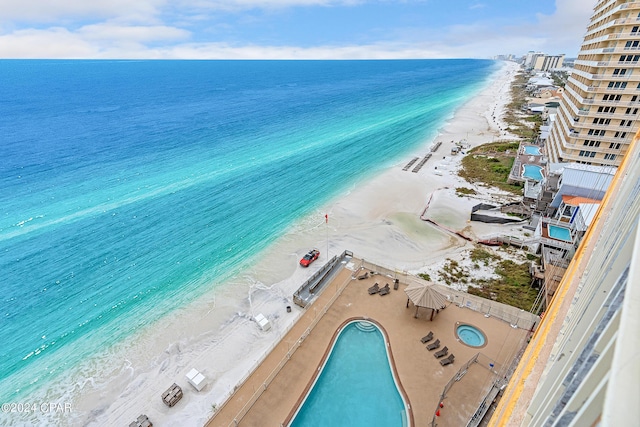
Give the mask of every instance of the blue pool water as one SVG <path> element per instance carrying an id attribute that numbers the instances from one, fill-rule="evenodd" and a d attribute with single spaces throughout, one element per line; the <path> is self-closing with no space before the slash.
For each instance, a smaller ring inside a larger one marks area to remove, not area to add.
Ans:
<path id="1" fill-rule="evenodd" d="M 405 405 L 398 391 L 390 368 L 383 335 L 379 329 L 369 322 L 353 322 L 345 326 L 336 339 L 330 355 L 313 387 L 290 425 L 294 427 L 307 426 L 367 426 L 402 427 L 406 421 Z M 360 328 L 358 324 L 365 324 L 366 328 Z"/>
<path id="2" fill-rule="evenodd" d="M 527 178 L 538 181 L 541 181 L 543 176 L 541 171 L 542 167 L 534 165 L 526 164 L 523 165 L 524 170 L 522 174 L 523 178 Z"/>
<path id="3" fill-rule="evenodd" d="M 548 225 L 548 233 L 550 237 L 556 239 L 568 242 L 572 241 L 570 230 L 566 228 L 552 225 Z"/>
<path id="4" fill-rule="evenodd" d="M 531 146 L 525 146 L 524 148 L 525 154 L 530 155 L 541 155 L 541 151 L 540 151 L 539 147 Z"/>
<path id="5" fill-rule="evenodd" d="M 461 325 L 457 327 L 456 332 L 461 341 L 465 344 L 469 346 L 476 347 L 480 347 L 486 344 L 486 339 L 483 333 L 478 329 L 470 325 Z"/>

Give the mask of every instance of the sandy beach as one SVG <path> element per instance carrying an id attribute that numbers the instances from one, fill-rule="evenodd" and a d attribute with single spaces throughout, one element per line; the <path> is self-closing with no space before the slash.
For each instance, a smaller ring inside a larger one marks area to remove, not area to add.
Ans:
<path id="1" fill-rule="evenodd" d="M 518 69 L 518 64 L 506 62 L 479 94 L 458 109 L 436 136 L 417 150 L 375 176 L 371 176 L 314 214 L 294 225 L 291 231 L 274 243 L 256 264 L 230 282 L 196 298 L 194 303 L 164 321 L 161 327 L 155 324 L 101 357 L 105 360 L 121 362 L 108 378 L 88 381 L 75 387 L 73 397 L 73 413 L 59 420 L 61 425 L 127 425 L 141 414 L 147 414 L 155 425 L 202 426 L 211 416 L 215 408 L 222 405 L 235 388 L 278 342 L 302 314 L 302 309 L 292 304 L 292 293 L 315 271 L 331 256 L 350 250 L 358 257 L 397 270 L 415 273 L 436 271 L 447 258 L 460 260 L 473 244 L 436 228 L 419 218 L 429 203 L 428 218 L 471 236 L 480 237 L 498 233 L 520 233 L 520 226 L 477 224 L 468 222 L 471 207 L 481 198 L 494 200 L 508 197 L 494 189 L 476 188 L 456 175 L 463 155 L 450 155 L 454 143 L 464 140 L 472 147 L 512 136 L 505 133 L 506 125 L 500 121 L 509 97 L 510 84 Z M 186 391 L 179 407 L 169 408 L 162 403 L 160 396 L 174 381 Z M 402 169 L 412 158 L 424 156 L 437 140 L 443 143 L 417 174 Z M 186 382 L 185 374 L 194 367 L 207 377 L 208 385 L 199 393 Z M 313 246 L 321 251 L 321 257 L 307 269 L 299 268 L 297 260 Z M 261 312 L 271 323 L 271 330 L 263 332 L 252 318 Z M 463 186 L 477 190 L 480 196 L 459 198 L 454 189 Z M 287 313 L 286 306 L 292 306 L 292 313 Z"/>

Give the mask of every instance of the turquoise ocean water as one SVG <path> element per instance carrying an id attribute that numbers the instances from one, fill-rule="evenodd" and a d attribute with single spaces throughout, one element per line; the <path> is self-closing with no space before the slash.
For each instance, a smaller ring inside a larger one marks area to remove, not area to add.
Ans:
<path id="1" fill-rule="evenodd" d="M 80 363 L 193 300 L 239 271 L 295 222 L 377 169 L 385 167 L 425 142 L 453 111 L 480 89 L 498 65 L 490 60 L 405 60 L 401 61 L 0 61 L 0 312 L 0 402 L 14 402 L 52 386 Z"/>

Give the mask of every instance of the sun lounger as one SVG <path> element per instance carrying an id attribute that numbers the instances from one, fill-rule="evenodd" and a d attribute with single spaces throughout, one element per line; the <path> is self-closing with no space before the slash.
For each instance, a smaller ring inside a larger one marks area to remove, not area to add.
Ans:
<path id="1" fill-rule="evenodd" d="M 427 345 L 426 349 L 427 348 L 430 351 L 440 347 L 440 342 L 438 338 L 436 341 L 431 344 Z"/>
<path id="2" fill-rule="evenodd" d="M 427 335 L 422 338 L 421 341 L 424 345 L 425 344 L 433 339 L 433 333 L 431 330 Z"/>
<path id="3" fill-rule="evenodd" d="M 390 287 L 388 283 L 382 288 L 380 288 L 379 293 L 382 296 L 386 295 L 390 293 Z"/>
<path id="4" fill-rule="evenodd" d="M 380 291 L 379 284 L 376 282 L 373 286 L 368 289 L 369 296 L 377 293 Z"/>
<path id="5" fill-rule="evenodd" d="M 447 358 L 440 360 L 440 364 L 443 366 L 445 366 L 449 364 L 452 364 L 455 358 L 453 354 L 450 354 Z"/>
<path id="6" fill-rule="evenodd" d="M 183 393 L 181 388 L 174 382 L 171 387 L 165 391 L 162 395 L 162 400 L 167 406 L 172 407 L 183 397 Z"/>
<path id="7" fill-rule="evenodd" d="M 357 276 L 358 281 L 359 280 L 363 280 L 367 278 L 368 278 L 369 274 L 368 272 L 364 272 L 364 273 Z"/>
<path id="8" fill-rule="evenodd" d="M 448 347 L 446 346 L 440 350 L 436 352 L 435 352 L 434 356 L 437 358 L 440 358 L 446 356 L 448 352 Z"/>

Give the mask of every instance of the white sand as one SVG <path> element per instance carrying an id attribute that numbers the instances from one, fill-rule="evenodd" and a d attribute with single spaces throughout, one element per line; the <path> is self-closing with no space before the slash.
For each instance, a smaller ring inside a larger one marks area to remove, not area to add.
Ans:
<path id="1" fill-rule="evenodd" d="M 376 177 L 360 184 L 342 197 L 293 227 L 292 232 L 281 238 L 252 269 L 228 284 L 201 297 L 191 306 L 174 315 L 161 328 L 150 328 L 112 352 L 102 356 L 105 366 L 113 366 L 110 377 L 88 381 L 70 379 L 76 386 L 72 396 L 73 413 L 57 420 L 60 424 L 127 425 L 141 414 L 147 414 L 155 425 L 201 426 L 212 414 L 212 405 L 220 406 L 235 388 L 302 313 L 291 301 L 293 292 L 326 261 L 327 240 L 331 257 L 349 249 L 357 256 L 395 269 L 414 272 L 431 270 L 436 266 L 441 266 L 446 258 L 459 259 L 473 244 L 442 231 L 419 218 L 431 198 L 427 215 L 469 235 L 479 237 L 506 231 L 516 233 L 519 227 L 469 223 L 470 208 L 479 200 L 455 196 L 455 187 L 474 187 L 459 178 L 456 173 L 463 155 L 451 156 L 452 141 L 466 140 L 472 147 L 505 137 L 506 124 L 497 121 L 509 100 L 510 83 L 519 68 L 513 63 L 506 63 L 480 94 L 459 109 L 434 140 L 444 143 L 419 173 L 401 170 L 409 160 L 427 153 L 433 141 L 426 141 L 423 147 Z M 184 389 L 184 397 L 175 408 L 167 408 L 159 397 L 174 381 Z M 208 377 L 210 383 L 199 393 L 186 382 L 185 373 L 195 367 Z M 319 247 L 322 255 L 308 270 L 297 267 L 297 261 L 309 247 Z M 271 331 L 262 332 L 251 318 L 262 312 L 272 323 Z M 82 374 L 90 377 L 93 368 L 89 367 Z M 286 305 L 292 306 L 294 312 L 286 313 Z M 324 220 L 325 212 L 329 213 L 329 225 Z M 475 188 L 486 195 L 487 189 Z"/>

